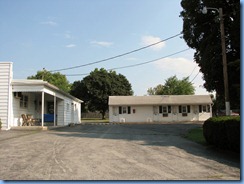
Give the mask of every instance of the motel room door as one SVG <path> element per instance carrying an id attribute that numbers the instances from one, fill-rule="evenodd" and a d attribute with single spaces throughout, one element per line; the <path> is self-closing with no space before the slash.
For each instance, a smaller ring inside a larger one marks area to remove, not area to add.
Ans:
<path id="1" fill-rule="evenodd" d="M 153 106 L 153 122 L 158 122 L 159 120 L 159 111 L 158 113 L 159 109 L 158 111 L 159 107 L 157 106 Z"/>
<path id="2" fill-rule="evenodd" d="M 199 110 L 197 105 L 194 105 L 193 107 L 193 111 L 192 115 L 193 113 L 193 117 L 192 120 L 195 121 L 199 121 Z"/>
<path id="3" fill-rule="evenodd" d="M 178 121 L 178 106 L 172 106 L 172 120 L 173 122 Z"/>
<path id="4" fill-rule="evenodd" d="M 113 107 L 113 111 L 112 122 L 119 122 L 119 107 Z"/>

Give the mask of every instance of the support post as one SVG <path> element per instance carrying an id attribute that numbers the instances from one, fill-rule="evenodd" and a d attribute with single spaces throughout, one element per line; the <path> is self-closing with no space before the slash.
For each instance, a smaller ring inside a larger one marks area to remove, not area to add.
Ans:
<path id="1" fill-rule="evenodd" d="M 56 96 L 54 96 L 54 126 L 56 126 Z"/>
<path id="2" fill-rule="evenodd" d="M 43 128 L 44 124 L 44 99 L 45 101 L 44 96 L 44 92 L 42 92 L 42 102 L 41 115 L 41 125 Z"/>
<path id="3" fill-rule="evenodd" d="M 223 12 L 222 8 L 219 8 L 220 25 L 221 37 L 222 52 L 223 68 L 224 85 L 225 91 L 225 99 L 226 115 L 229 116 L 230 114 L 230 107 L 229 96 L 228 83 L 228 79 L 227 64 L 226 53 L 225 38 L 224 27 Z"/>

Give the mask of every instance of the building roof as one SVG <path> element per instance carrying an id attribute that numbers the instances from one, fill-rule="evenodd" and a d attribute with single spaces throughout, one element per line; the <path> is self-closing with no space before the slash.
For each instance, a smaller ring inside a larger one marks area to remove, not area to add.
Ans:
<path id="1" fill-rule="evenodd" d="M 29 79 L 13 79 L 11 83 L 13 87 L 14 86 L 29 86 L 27 87 L 36 86 L 42 86 L 47 87 L 52 90 L 55 91 L 56 91 L 76 101 L 82 103 L 83 101 L 71 95 L 70 94 L 63 91 L 57 87 L 51 84 L 46 81 L 41 80 Z"/>
<path id="2" fill-rule="evenodd" d="M 212 101 L 210 95 L 154 95 L 150 96 L 110 96 L 109 99 L 109 104 L 110 106 L 117 105 L 163 105 L 161 104 L 170 105 L 178 105 L 183 104 L 187 105 L 196 104 L 212 104 Z"/>

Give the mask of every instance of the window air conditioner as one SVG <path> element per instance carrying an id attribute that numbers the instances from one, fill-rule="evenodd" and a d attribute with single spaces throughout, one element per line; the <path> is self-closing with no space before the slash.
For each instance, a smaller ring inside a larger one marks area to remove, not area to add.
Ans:
<path id="1" fill-rule="evenodd" d="M 14 97 L 17 98 L 21 98 L 22 94 L 21 92 L 14 92 Z"/>

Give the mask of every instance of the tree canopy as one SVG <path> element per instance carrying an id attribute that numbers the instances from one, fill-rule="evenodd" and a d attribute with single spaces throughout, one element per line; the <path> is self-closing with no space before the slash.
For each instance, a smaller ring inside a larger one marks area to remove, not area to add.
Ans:
<path id="1" fill-rule="evenodd" d="M 37 74 L 32 76 L 29 76 L 28 79 L 41 79 L 45 81 L 49 82 L 49 83 L 54 85 L 60 89 L 66 92 L 69 92 L 70 90 L 70 86 L 69 82 L 66 77 L 66 76 L 58 72 L 56 73 L 52 73 L 48 71 L 44 70 L 40 71 L 37 71 Z"/>
<path id="2" fill-rule="evenodd" d="M 160 84 L 153 88 L 149 88 L 147 91 L 149 95 L 193 95 L 195 90 L 195 89 L 190 81 L 189 83 L 189 79 L 188 77 L 184 78 L 181 80 L 179 80 L 176 76 L 172 76 L 166 80 L 164 85 Z"/>
<path id="3" fill-rule="evenodd" d="M 71 92 L 70 93 L 74 96 L 83 100 L 90 111 L 98 111 L 102 114 L 102 118 L 104 118 L 105 113 L 108 109 L 108 97 L 111 96 L 126 96 L 133 95 L 133 92 L 130 84 L 126 77 L 121 74 L 118 74 L 114 71 L 108 71 L 102 68 L 100 69 L 96 69 L 93 71 L 87 76 L 80 81 L 75 81 L 72 86 L 71 88 Z"/>
<path id="4" fill-rule="evenodd" d="M 203 75 L 203 79 L 205 80 L 204 87 L 210 92 L 215 90 L 221 99 L 224 100 L 224 85 L 223 74 L 222 51 L 221 44 L 220 23 L 218 10 L 208 10 L 207 14 L 203 14 L 201 10 L 204 7 L 214 8 L 218 9 L 222 7 L 224 16 L 224 23 L 226 47 L 227 62 L 229 83 L 229 89 L 231 105 L 236 107 L 240 106 L 240 1 L 238 0 L 182 0 L 181 3 L 183 10 L 180 15 L 183 19 L 183 37 L 189 47 L 195 49 L 194 59 L 198 64 Z"/>

